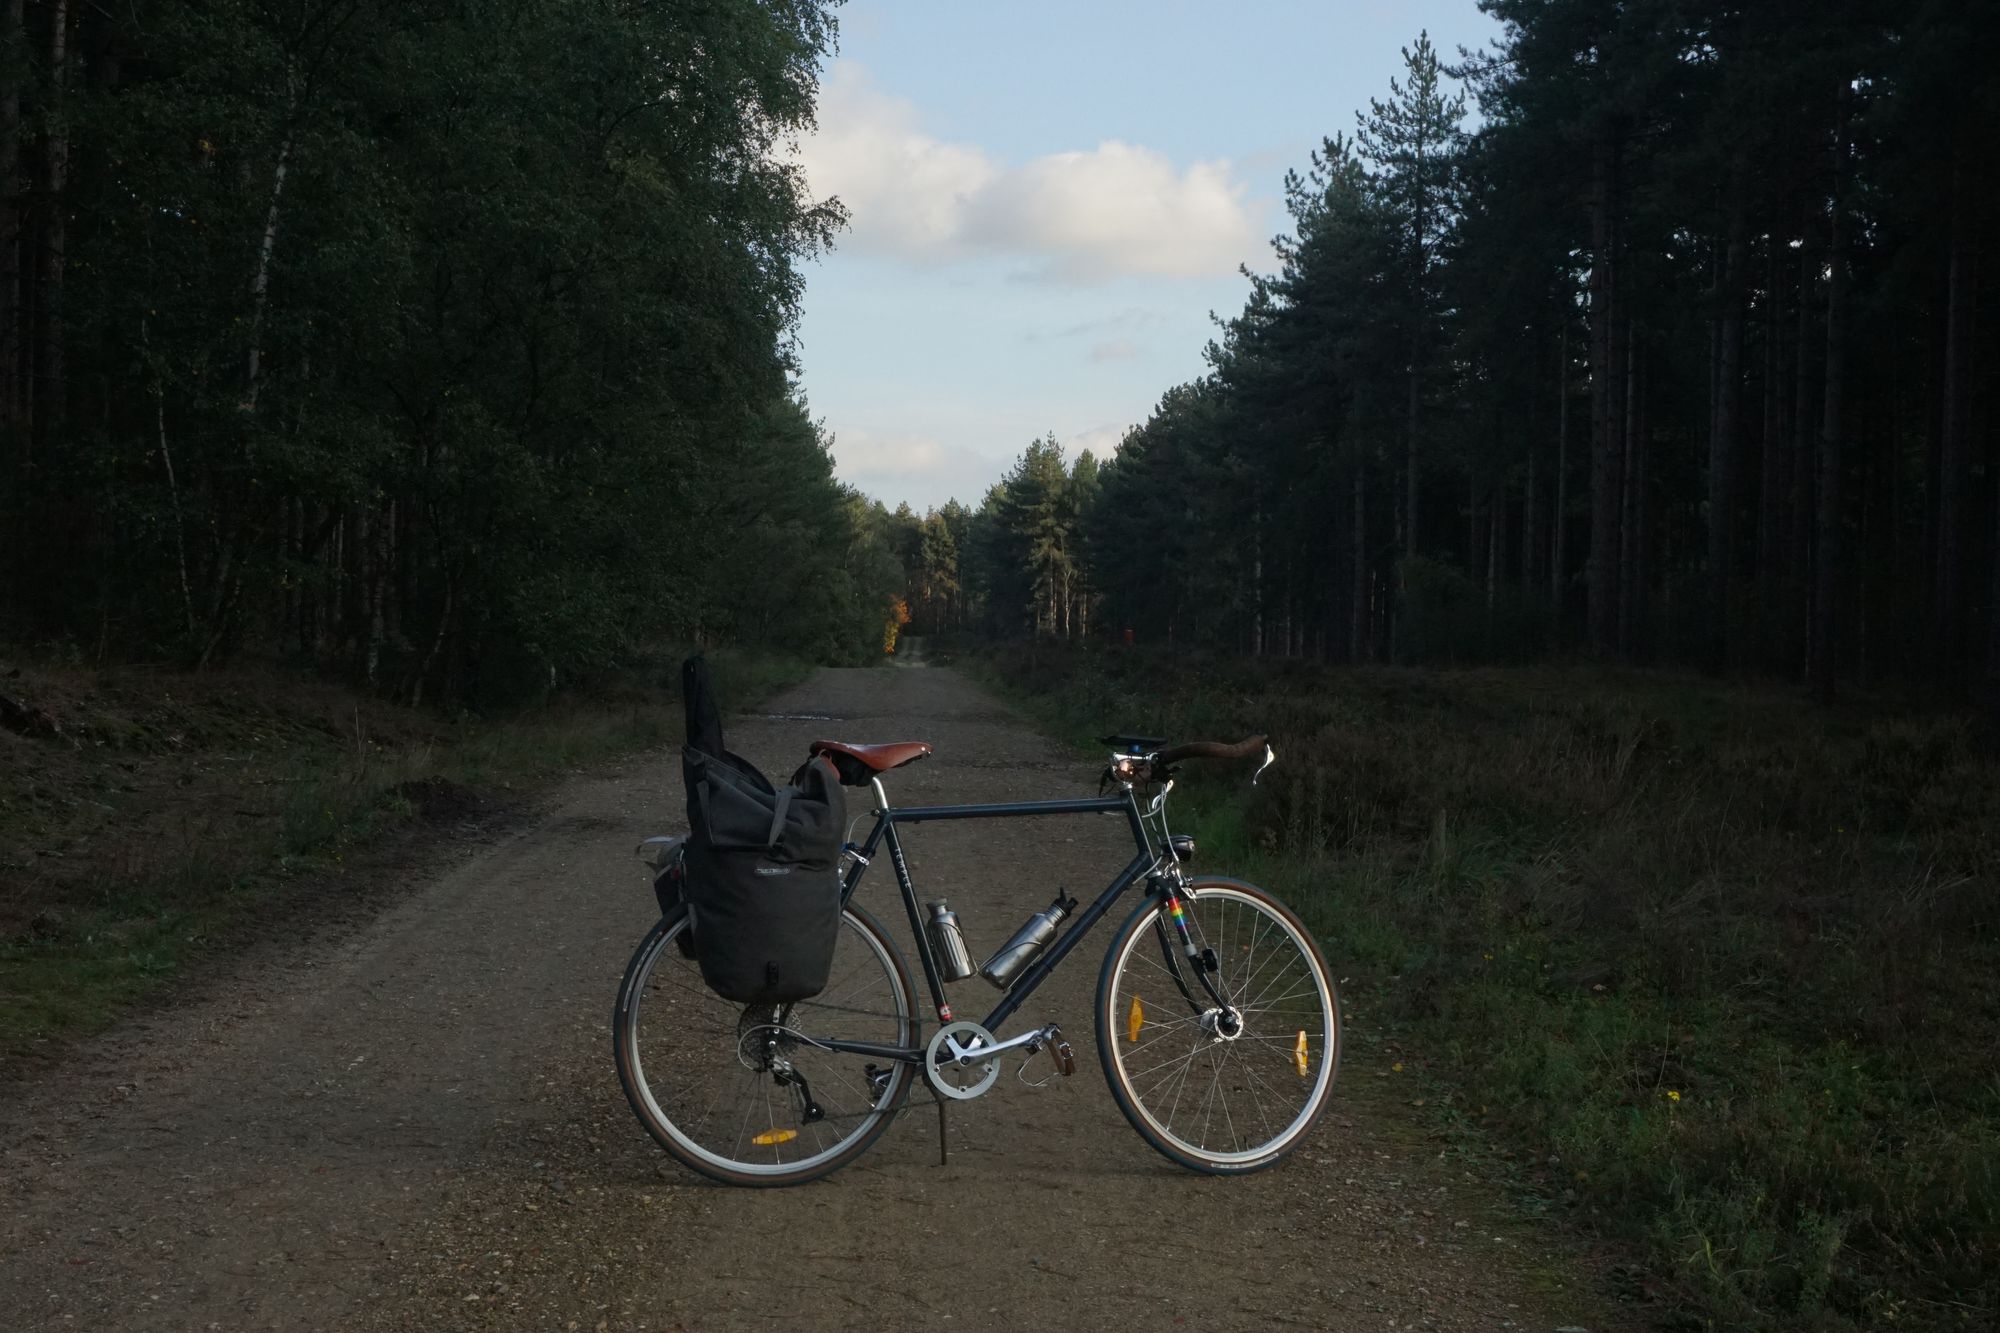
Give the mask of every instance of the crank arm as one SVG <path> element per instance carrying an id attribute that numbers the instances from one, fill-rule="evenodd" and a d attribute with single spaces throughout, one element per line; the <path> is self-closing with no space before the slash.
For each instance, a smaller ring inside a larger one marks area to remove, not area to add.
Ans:
<path id="1" fill-rule="evenodd" d="M 1060 1035 L 1059 1029 L 1053 1024 L 992 1045 L 967 1048 L 960 1046 L 955 1037 L 948 1037 L 946 1043 L 953 1063 L 962 1068 L 977 1064 L 984 1064 L 1012 1050 L 1029 1047 L 1036 1048 Z"/>

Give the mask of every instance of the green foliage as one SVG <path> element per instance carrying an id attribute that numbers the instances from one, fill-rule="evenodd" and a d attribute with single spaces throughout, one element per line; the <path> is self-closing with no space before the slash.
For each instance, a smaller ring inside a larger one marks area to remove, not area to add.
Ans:
<path id="1" fill-rule="evenodd" d="M 919 520 L 905 508 L 883 518 L 897 530 L 916 633 L 974 632 L 1001 638 L 1023 635 L 1078 637 L 1088 634 L 1095 564 L 1088 542 L 1088 525 L 1100 497 L 1102 471 L 1088 449 L 1069 465 L 1052 435 L 1032 442 L 1004 479 L 989 490 L 976 512 L 955 501 Z"/>
<path id="2" fill-rule="evenodd" d="M 1587 631 L 1599 655 L 1798 675 L 1816 635 L 1815 683 L 1896 673 L 2000 698 L 2000 548 L 1992 540 L 1988 412 L 1996 326 L 1980 293 L 2000 219 L 2000 78 L 1979 55 L 1997 20 L 1991 0 L 1893 5 L 1863 0 L 1818 5 L 1485 0 L 1503 30 L 1494 48 L 1446 60 L 1420 35 L 1382 95 L 1283 181 L 1289 226 L 1276 240 L 1276 272 L 1247 272 L 1249 296 L 1207 349 L 1208 373 L 1169 391 L 1105 464 L 1076 541 L 1092 568 L 1067 622 L 1139 641 L 1354 662 L 1493 663 L 1560 654 Z M 1020 469 L 988 501 L 987 544 L 959 552 L 994 633 L 1049 630 L 1058 551 L 1034 532 Z"/>
<path id="3" fill-rule="evenodd" d="M 784 147 L 811 124 L 818 69 L 833 47 L 831 6 L 818 0 L 689 6 L 316 0 L 281 6 L 225 1 L 90 10 L 77 40 L 121 55 L 66 91 L 73 125 L 67 282 L 67 431 L 19 458 L 0 521 L 26 535 L 0 566 L 0 611 L 18 632 L 213 662 L 241 648 L 332 667 L 404 696 L 518 699 L 629 661 L 642 645 L 665 636 L 772 646 L 830 661 L 864 659 L 895 587 L 861 509 L 833 479 L 825 442 L 790 381 L 802 262 L 829 244 L 843 217 L 837 202 L 812 200 Z"/>

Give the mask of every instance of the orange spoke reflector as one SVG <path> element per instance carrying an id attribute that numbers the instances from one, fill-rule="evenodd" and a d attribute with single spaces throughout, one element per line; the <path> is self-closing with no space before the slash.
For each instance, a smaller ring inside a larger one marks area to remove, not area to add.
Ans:
<path id="1" fill-rule="evenodd" d="M 1301 1077 L 1307 1076 L 1309 1067 L 1309 1049 L 1307 1036 L 1305 1030 L 1299 1030 L 1294 1053 L 1298 1072 Z"/>
<path id="2" fill-rule="evenodd" d="M 798 1138 L 798 1131 L 790 1129 L 773 1129 L 755 1136 L 752 1142 L 757 1146 L 771 1146 L 786 1143 Z"/>
<path id="3" fill-rule="evenodd" d="M 1134 1043 L 1138 1041 L 1140 1032 L 1144 1022 L 1144 1011 L 1143 1006 L 1139 998 L 1135 996 L 1132 1001 L 1127 1015 L 1127 1029 L 1128 1041 Z"/>

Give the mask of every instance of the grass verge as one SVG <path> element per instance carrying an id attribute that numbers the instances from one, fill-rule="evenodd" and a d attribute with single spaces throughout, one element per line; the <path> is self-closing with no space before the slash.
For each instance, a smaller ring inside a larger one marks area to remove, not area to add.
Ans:
<path id="1" fill-rule="evenodd" d="M 59 723 L 61 732 L 31 737 L 0 731 L 0 1070 L 53 1054 L 162 990 L 202 960 L 256 936 L 291 913 L 318 919 L 352 910 L 374 880 L 393 875 L 393 843 L 436 829 L 503 815 L 510 803 L 588 764 L 677 741 L 683 728 L 676 683 L 664 664 L 653 683 L 631 682 L 510 716 L 450 722 L 296 677 L 249 672 L 203 676 L 18 668 L 5 687 Z M 714 650 L 709 655 L 721 698 L 744 708 L 809 674 L 803 662 Z"/>
<path id="2" fill-rule="evenodd" d="M 1494 1159 L 1535 1199 L 1631 1243 L 1644 1260 L 1635 1281 L 1666 1324 L 1723 1329 L 1987 1329 L 2000 1320 L 2000 952 L 1994 891 L 2000 851 L 2000 768 L 1982 751 L 1974 718 L 1856 704 L 1823 713 L 1790 694 L 1667 674 L 1571 669 L 1441 672 L 1182 659 L 1168 676 L 1150 656 L 1042 649 L 983 653 L 967 664 L 1074 741 L 1116 727 L 1184 739 L 1269 730 L 1282 761 L 1256 790 L 1192 769 L 1182 820 L 1203 841 L 1203 859 L 1265 882 L 1309 917 L 1343 976 L 1349 1009 L 1395 1047 L 1395 1075 L 1429 1081 L 1420 1115 Z"/>

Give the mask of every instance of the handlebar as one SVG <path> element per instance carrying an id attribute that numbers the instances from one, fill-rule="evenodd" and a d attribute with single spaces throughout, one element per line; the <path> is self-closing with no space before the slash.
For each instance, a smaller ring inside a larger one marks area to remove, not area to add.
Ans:
<path id="1" fill-rule="evenodd" d="M 1233 744 L 1213 741 L 1197 741 L 1171 747 L 1159 753 L 1155 761 L 1160 767 L 1167 767 L 1184 760 L 1196 758 L 1231 759 L 1246 759 L 1263 753 L 1268 737 L 1259 734 Z"/>
<path id="2" fill-rule="evenodd" d="M 1275 760 L 1275 754 L 1262 733 L 1235 743 L 1197 741 L 1161 749 L 1154 748 L 1164 745 L 1163 740 L 1119 734 L 1100 738 L 1100 743 L 1113 746 L 1116 751 L 1104 776 L 1106 781 L 1115 780 L 1128 783 L 1138 783 L 1169 778 L 1174 765 L 1189 759 L 1200 758 L 1239 760 L 1262 756 L 1262 762 L 1252 779 L 1253 785 Z"/>

